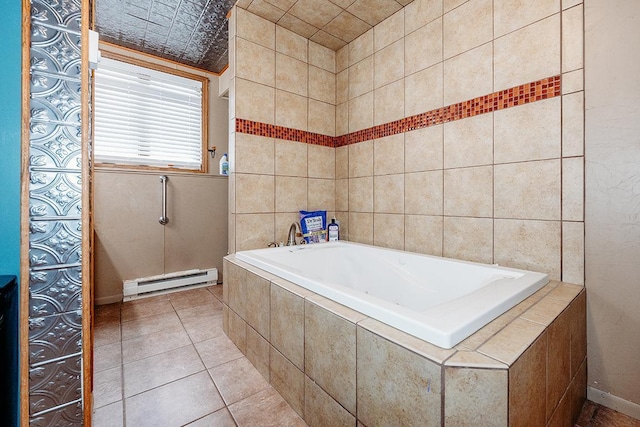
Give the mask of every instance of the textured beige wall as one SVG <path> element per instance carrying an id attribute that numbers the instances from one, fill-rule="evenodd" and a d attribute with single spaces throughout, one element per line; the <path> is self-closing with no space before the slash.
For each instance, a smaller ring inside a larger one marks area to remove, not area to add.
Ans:
<path id="1" fill-rule="evenodd" d="M 227 253 L 228 178 L 217 176 L 219 158 L 228 148 L 228 101 L 218 97 L 218 77 L 210 74 L 209 103 L 209 146 L 217 145 L 216 159 L 209 158 L 209 174 L 162 173 L 139 172 L 98 169 L 94 171 L 94 216 L 96 243 L 95 252 L 95 302 L 99 304 L 118 301 L 122 296 L 122 280 L 198 268 L 202 269 L 216 267 L 222 274 L 222 259 Z M 161 191 L 159 175 L 169 175 L 168 194 L 168 215 L 171 221 L 165 227 L 159 224 L 158 219 L 161 213 Z M 161 59 L 154 62 L 166 65 Z M 118 52 L 123 51 L 113 48 L 106 48 Z M 148 57 L 137 56 L 148 61 Z"/>
<path id="2" fill-rule="evenodd" d="M 588 301 L 588 323 L 589 397 L 640 419 L 640 219 L 640 122 L 638 115 L 640 107 L 640 57 L 630 41 L 640 40 L 640 4 L 631 0 L 618 0 L 604 3 L 596 0 L 586 0 L 585 15 L 586 160 L 586 281 Z"/>

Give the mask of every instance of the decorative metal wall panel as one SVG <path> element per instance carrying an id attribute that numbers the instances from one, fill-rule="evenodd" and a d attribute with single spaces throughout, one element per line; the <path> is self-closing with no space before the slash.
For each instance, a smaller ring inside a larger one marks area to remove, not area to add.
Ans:
<path id="1" fill-rule="evenodd" d="M 31 0 L 30 88 L 29 219 L 29 360 L 30 422 L 31 426 L 83 425 L 82 385 L 82 228 L 81 224 L 82 202 L 82 149 L 81 128 L 82 100 L 81 87 L 82 77 L 81 54 L 81 0 Z"/>

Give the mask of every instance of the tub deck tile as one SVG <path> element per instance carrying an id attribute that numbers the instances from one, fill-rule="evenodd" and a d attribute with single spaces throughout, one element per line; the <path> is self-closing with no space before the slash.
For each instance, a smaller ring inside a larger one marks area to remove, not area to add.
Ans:
<path id="1" fill-rule="evenodd" d="M 474 351 L 459 351 L 445 361 L 445 366 L 450 367 L 463 367 L 485 369 L 508 369 L 507 365 L 498 361 L 495 359 Z"/>
<path id="2" fill-rule="evenodd" d="M 529 346 L 544 330 L 546 326 L 520 318 L 517 318 L 485 343 L 477 350 L 481 353 L 498 360 L 510 366 L 515 362 L 518 358 Z"/>

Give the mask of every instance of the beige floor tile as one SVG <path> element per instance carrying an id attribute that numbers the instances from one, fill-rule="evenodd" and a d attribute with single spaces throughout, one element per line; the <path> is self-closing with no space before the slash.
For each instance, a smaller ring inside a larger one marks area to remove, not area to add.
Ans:
<path id="1" fill-rule="evenodd" d="M 206 288 L 210 292 L 220 301 L 222 301 L 223 286 L 224 285 L 221 284 L 217 285 L 213 285 Z"/>
<path id="2" fill-rule="evenodd" d="M 226 407 L 215 412 L 197 420 L 187 425 L 186 427 L 235 427 L 236 425 L 231 415 Z"/>
<path id="3" fill-rule="evenodd" d="M 119 366 L 103 371 L 94 373 L 93 380 L 94 385 L 93 394 L 93 398 L 94 408 L 99 408 L 118 401 L 122 399 L 122 370 L 121 366 Z"/>
<path id="4" fill-rule="evenodd" d="M 215 337 L 195 344 L 196 349 L 202 361 L 207 369 L 212 368 L 239 358 L 244 356 L 228 337 L 223 334 Z"/>
<path id="5" fill-rule="evenodd" d="M 187 308 L 202 306 L 217 302 L 214 296 L 204 288 L 195 288 L 197 289 L 187 290 L 169 294 L 170 301 L 176 311 Z"/>
<path id="6" fill-rule="evenodd" d="M 188 376 L 205 369 L 204 366 L 193 345 L 189 345 L 180 348 L 130 363 L 124 365 L 124 383 L 125 397 L 129 397 L 148 390 Z"/>
<path id="7" fill-rule="evenodd" d="M 223 334 L 222 323 L 222 311 L 219 314 L 202 317 L 194 317 L 186 318 L 182 320 L 183 325 L 192 341 L 195 343 L 219 336 Z"/>
<path id="8" fill-rule="evenodd" d="M 181 330 L 183 327 L 175 311 L 124 322 L 122 322 L 122 340 L 126 340 L 145 335 L 162 331 L 166 332 L 172 330 Z"/>
<path id="9" fill-rule="evenodd" d="M 247 426 L 275 427 L 286 426 L 305 426 L 304 422 L 286 402 L 272 387 L 268 386 L 267 388 L 253 395 L 230 406 L 229 409 L 237 423 L 240 427 Z"/>
<path id="10" fill-rule="evenodd" d="M 125 403 L 126 409 L 126 425 L 138 427 L 151 426 L 177 427 L 196 420 L 225 406 L 211 379 L 207 373 L 204 371 L 126 399 Z"/>
<path id="11" fill-rule="evenodd" d="M 200 305 L 192 307 L 180 309 L 177 309 L 176 312 L 182 321 L 183 320 L 189 318 L 199 318 L 208 316 L 219 315 L 222 311 L 222 303 L 214 299 L 214 301 L 209 302 L 205 305 Z"/>
<path id="12" fill-rule="evenodd" d="M 227 405 L 230 405 L 267 388 L 270 385 L 245 357 L 225 363 L 209 370 L 210 374 L 221 393 L 223 398 Z M 239 377 L 244 380 L 238 381 Z"/>
<path id="13" fill-rule="evenodd" d="M 170 330 L 172 331 L 153 333 L 136 337 L 130 340 L 126 340 L 122 342 L 122 363 L 126 364 L 138 360 L 153 356 L 191 344 L 189 336 L 184 329 Z"/>
<path id="14" fill-rule="evenodd" d="M 121 344 L 119 341 L 114 343 L 94 348 L 94 372 L 98 372 L 122 365 L 122 359 Z"/>
<path id="15" fill-rule="evenodd" d="M 173 308 L 167 295 L 157 296 L 135 300 L 123 305 L 121 312 L 121 318 L 122 322 L 144 318 L 164 313 L 169 313 L 173 311 Z"/>
<path id="16" fill-rule="evenodd" d="M 123 402 L 120 400 L 111 404 L 95 409 L 92 415 L 92 427 L 124 427 L 123 410 Z"/>
<path id="17" fill-rule="evenodd" d="M 112 320 L 107 322 L 96 322 L 96 326 L 94 332 L 94 347 L 98 347 L 110 344 L 117 343 L 121 341 L 121 326 L 119 320 Z"/>

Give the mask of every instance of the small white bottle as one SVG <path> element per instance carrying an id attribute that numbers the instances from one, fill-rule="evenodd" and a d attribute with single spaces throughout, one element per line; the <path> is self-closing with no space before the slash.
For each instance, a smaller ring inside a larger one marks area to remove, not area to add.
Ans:
<path id="1" fill-rule="evenodd" d="M 224 153 L 224 154 L 220 160 L 219 165 L 219 174 L 221 175 L 228 176 L 229 174 L 229 164 L 228 160 L 227 153 Z"/>

